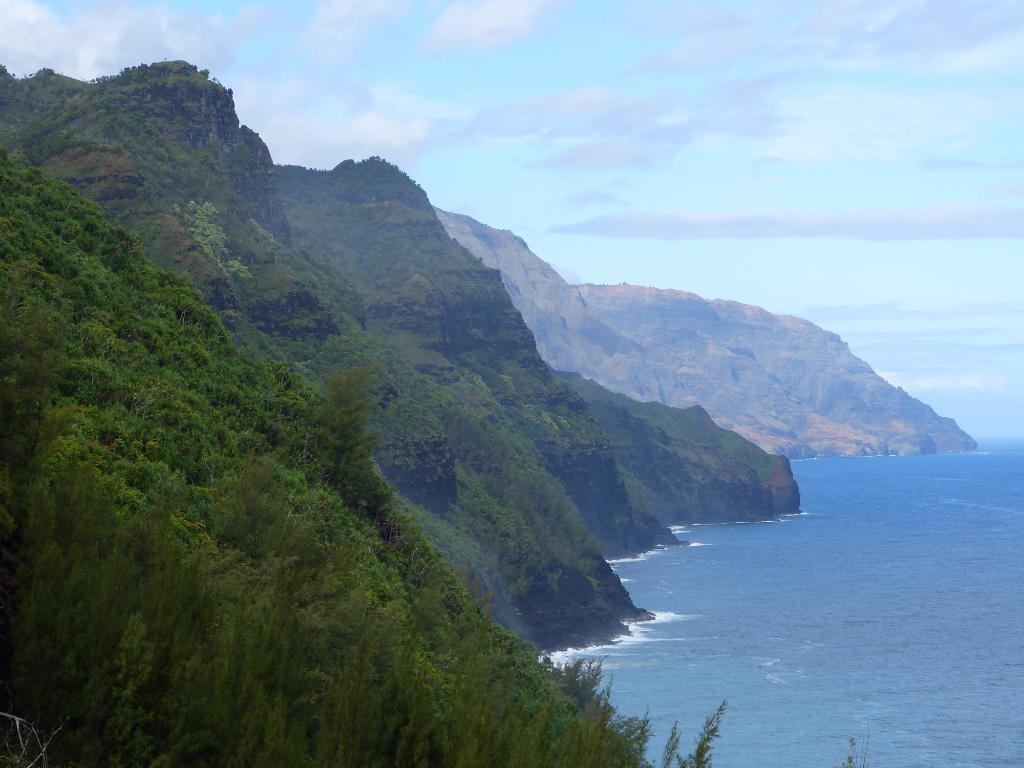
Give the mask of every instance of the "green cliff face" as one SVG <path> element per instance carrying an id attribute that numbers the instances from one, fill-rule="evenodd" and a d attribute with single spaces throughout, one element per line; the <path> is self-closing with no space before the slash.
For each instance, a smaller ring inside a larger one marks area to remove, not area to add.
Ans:
<path id="1" fill-rule="evenodd" d="M 88 85 L 44 71 L 29 79 L 0 82 L 0 120 L 7 147 L 48 174 L 67 181 L 101 205 L 112 220 L 143 235 L 148 254 L 157 264 L 187 275 L 233 331 L 242 336 L 257 332 L 297 339 L 321 339 L 338 330 L 338 324 L 307 285 L 310 267 L 280 253 L 289 233 L 273 186 L 275 177 L 269 152 L 255 133 L 237 123 L 231 93 L 181 61 L 125 70 L 121 75 Z M 205 213 L 198 222 L 190 204 Z M 25 102 L 33 105 L 31 112 L 19 106 Z"/>
<path id="2" fill-rule="evenodd" d="M 283 363 L 247 360 L 197 290 L 147 260 L 139 237 L 109 224 L 97 206 L 33 168 L 17 165 L 0 150 L 0 639 L 0 710 L 26 717 L 45 736 L 58 729 L 47 758 L 56 765 L 463 766 L 644 766 L 645 723 L 616 715 L 585 668 L 558 672 L 536 662 L 536 650 L 487 619 L 376 471 L 365 426 L 373 408 L 366 369 L 329 379 L 321 397 Z M 11 730 L 0 744 L 0 762 L 20 751 Z"/>
<path id="3" fill-rule="evenodd" d="M 417 520 L 452 561 L 494 596 L 495 617 L 543 646 L 572 644 L 620 633 L 623 620 L 641 616 L 600 553 L 634 551 L 668 540 L 667 530 L 633 508 L 607 439 L 579 396 L 552 375 L 537 355 L 531 335 L 502 289 L 500 279 L 446 237 L 421 189 L 381 160 L 344 164 L 331 173 L 275 168 L 259 136 L 238 123 L 230 92 L 187 63 L 171 62 L 135 68 L 88 85 L 45 72 L 24 80 L 0 78 L 0 136 L 13 154 L 68 182 L 100 204 L 108 218 L 139 233 L 153 262 L 187 277 L 223 321 L 237 344 L 254 355 L 284 361 L 314 383 L 335 371 L 369 364 L 377 406 L 372 417 L 379 466 L 415 506 Z"/>
<path id="4" fill-rule="evenodd" d="M 367 329 L 389 343 L 422 374 L 456 392 L 477 419 L 482 418 L 515 439 L 519 446 L 560 483 L 607 554 L 635 551 L 671 541 L 653 519 L 637 514 L 627 496 L 606 438 L 587 410 L 586 404 L 555 378 L 537 353 L 533 337 L 509 298 L 496 271 L 487 268 L 447 236 L 424 192 L 396 167 L 376 158 L 357 163 L 347 161 L 328 172 L 286 166 L 280 170 L 280 185 L 297 244 L 324 256 L 330 265 L 353 282 L 365 298 Z M 457 443 L 452 446 L 456 458 L 471 462 L 474 456 Z"/>
<path id="5" fill-rule="evenodd" d="M 615 456 L 637 505 L 649 510 L 666 524 L 704 522 L 758 521 L 799 512 L 800 495 L 787 458 L 769 454 L 736 433 L 717 427 L 705 410 L 697 406 L 680 410 L 654 402 L 640 402 L 613 392 L 576 374 L 560 374 L 587 402 L 591 411 L 609 437 Z"/>

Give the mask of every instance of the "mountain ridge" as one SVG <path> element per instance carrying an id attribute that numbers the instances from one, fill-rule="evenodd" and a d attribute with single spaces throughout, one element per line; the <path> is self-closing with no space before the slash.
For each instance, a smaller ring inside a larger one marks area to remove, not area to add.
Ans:
<path id="1" fill-rule="evenodd" d="M 642 401 L 658 401 L 674 407 L 704 406 L 719 425 L 734 430 L 763 448 L 795 458 L 835 455 L 865 455 L 973 450 L 977 444 L 950 419 L 938 416 L 930 407 L 880 378 L 868 364 L 854 356 L 843 339 L 793 315 L 775 315 L 762 308 L 721 299 L 707 300 L 687 291 L 628 285 L 570 285 L 513 233 L 489 227 L 467 216 L 439 211 L 439 217 L 450 234 L 485 263 L 500 270 L 507 289 L 533 331 L 541 354 L 556 369 L 580 373 L 612 390 Z"/>
<path id="2" fill-rule="evenodd" d="M 242 349 L 260 358 L 283 361 L 314 384 L 340 368 L 369 367 L 378 404 L 371 424 L 379 439 L 377 462 L 411 500 L 417 519 L 455 565 L 494 596 L 495 617 L 545 648 L 611 639 L 626 630 L 623 622 L 649 615 L 634 605 L 587 527 L 604 538 L 609 552 L 638 551 L 673 538 L 652 516 L 641 526 L 623 486 L 609 446 L 581 400 L 550 374 L 496 276 L 446 238 L 422 189 L 396 168 L 380 160 L 338 164 L 345 179 L 333 204 L 361 226 L 354 257 L 394 259 L 381 273 L 387 279 L 419 257 L 418 227 L 433 231 L 437 253 L 462 266 L 433 280 L 412 279 L 405 293 L 367 295 L 320 254 L 296 244 L 279 186 L 282 175 L 258 135 L 238 122 L 231 92 L 185 61 L 126 68 L 121 74 L 85 83 L 44 71 L 28 79 L 0 78 L 0 137 L 14 155 L 73 185 L 102 206 L 109 219 L 141 234 L 148 258 L 182 276 L 199 289 Z M 500 350 L 473 329 L 477 321 L 444 325 L 446 305 L 459 306 L 490 324 L 495 339 L 509 342 Z M 461 354 L 474 348 L 502 364 L 503 376 L 486 381 Z M 580 460 L 557 474 L 545 464 L 544 445 Z M 604 502 L 584 515 L 572 497 L 572 482 Z M 493 306 L 473 307 L 472 292 L 488 285 Z M 365 194 L 392 198 L 376 206 Z M 389 322 L 386 337 L 375 332 Z M 380 221 L 359 220 L 380 213 Z"/>
<path id="3" fill-rule="evenodd" d="M 680 410 L 654 401 L 641 402 L 607 389 L 579 374 L 559 373 L 587 401 L 592 413 L 608 434 L 616 458 L 639 505 L 652 511 L 664 524 L 758 522 L 800 513 L 800 493 L 787 458 L 765 452 L 736 433 L 718 427 L 700 405 Z"/>

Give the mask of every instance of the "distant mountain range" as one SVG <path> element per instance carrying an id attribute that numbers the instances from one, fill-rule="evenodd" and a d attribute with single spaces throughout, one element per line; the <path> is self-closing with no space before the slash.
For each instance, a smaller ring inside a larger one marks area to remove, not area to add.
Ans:
<path id="1" fill-rule="evenodd" d="M 766 450 L 796 457 L 926 453 L 973 450 L 977 443 L 955 423 L 876 374 L 868 364 L 855 356 L 841 338 L 805 320 L 730 301 L 707 300 L 691 293 L 630 285 L 570 285 L 511 231 L 494 229 L 465 215 L 437 212 L 449 235 L 489 266 L 499 270 L 511 298 L 533 332 L 542 358 L 557 370 L 577 373 L 614 391 L 641 401 L 656 401 L 679 408 L 702 405 L 720 426 L 734 430 Z"/>

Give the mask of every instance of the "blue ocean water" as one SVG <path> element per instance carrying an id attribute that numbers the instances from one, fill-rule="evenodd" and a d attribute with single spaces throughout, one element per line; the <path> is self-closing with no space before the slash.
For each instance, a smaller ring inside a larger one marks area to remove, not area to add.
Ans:
<path id="1" fill-rule="evenodd" d="M 686 743 L 722 699 L 729 701 L 714 762 L 721 768 L 829 768 L 842 762 L 851 735 L 866 747 L 871 768 L 1024 767 L 1024 448 L 1003 448 L 970 454 L 818 460 L 793 463 L 807 514 L 774 523 L 691 527 L 676 535 L 701 545 L 663 550 L 614 565 L 637 604 L 657 613 L 658 621 L 633 626 L 631 636 L 614 645 L 588 649 L 579 654 L 602 659 L 618 708 L 628 714 L 649 712 L 657 733 L 651 756 L 659 753 L 673 721 L 679 720 Z"/>

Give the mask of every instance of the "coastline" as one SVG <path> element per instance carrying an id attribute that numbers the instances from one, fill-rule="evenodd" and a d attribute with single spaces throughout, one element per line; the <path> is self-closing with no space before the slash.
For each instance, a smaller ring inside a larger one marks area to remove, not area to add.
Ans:
<path id="1" fill-rule="evenodd" d="M 1016 702 L 1024 669 L 1019 665 L 1021 588 L 1014 579 L 1024 527 L 1021 466 L 1024 444 L 1010 450 L 966 453 L 922 461 L 810 463 L 796 475 L 807 490 L 806 516 L 777 527 L 689 527 L 679 538 L 708 542 L 713 548 L 647 556 L 646 561 L 613 566 L 636 602 L 656 612 L 659 624 L 637 623 L 611 642 L 551 654 L 552 663 L 601 661 L 614 685 L 614 703 L 627 712 L 651 715 L 657 733 L 654 754 L 674 721 L 697 722 L 713 693 L 744 704 L 734 710 L 722 743 L 722 763 L 754 764 L 768 742 L 788 766 L 832 765 L 847 733 L 861 738 L 867 731 L 899 765 L 928 765 L 939 752 L 953 756 L 953 764 L 1017 765 L 1013 728 L 1023 724 Z M 994 722 L 992 753 L 981 751 L 970 735 Z M 835 694 L 858 689 L 857 697 Z M 974 599 L 962 600 L 965 588 Z"/>
<path id="2" fill-rule="evenodd" d="M 541 650 L 538 658 L 547 658 L 559 665 L 570 662 L 576 654 L 592 652 L 596 649 L 608 648 L 626 643 L 643 641 L 644 627 L 669 621 L 684 620 L 686 616 L 670 612 L 640 608 L 642 616 L 622 620 L 621 624 L 625 631 L 614 635 L 603 633 L 584 645 L 556 647 Z M 712 545 L 703 542 L 677 538 L 680 534 L 692 532 L 690 528 L 708 526 L 766 524 L 783 522 L 787 519 L 809 515 L 803 510 L 760 520 L 674 524 L 666 526 L 677 539 L 677 544 L 672 545 L 660 544 L 650 549 L 635 554 L 605 559 L 627 591 L 630 579 L 625 579 L 614 569 L 617 564 L 642 561 L 679 547 L 698 548 Z"/>
<path id="3" fill-rule="evenodd" d="M 872 454 L 829 454 L 796 458 L 787 458 L 791 463 L 815 461 L 825 459 L 848 459 L 903 458 L 919 456 L 986 454 L 988 451 L 979 447 L 973 449 L 963 450 L 901 453 L 897 452 Z"/>
<path id="4" fill-rule="evenodd" d="M 609 640 L 578 647 L 569 647 L 562 649 L 540 653 L 540 658 L 550 660 L 552 664 L 562 666 L 573 661 L 580 654 L 590 654 L 603 648 L 610 648 L 633 643 L 645 642 L 646 629 L 652 626 L 663 623 L 686 620 L 693 617 L 666 611 L 650 612 L 650 618 L 641 619 L 625 622 L 627 631 Z"/>
<path id="5" fill-rule="evenodd" d="M 642 616 L 622 620 L 621 624 L 624 631 L 614 635 L 604 634 L 596 636 L 584 645 L 574 646 L 554 647 L 541 650 L 538 658 L 547 658 L 556 664 L 563 665 L 571 661 L 575 654 L 605 647 L 612 647 L 642 636 L 642 632 L 635 633 L 634 628 L 653 624 L 678 618 L 677 614 L 666 612 L 655 612 L 641 607 Z M 614 572 L 616 564 L 642 561 L 658 554 L 672 550 L 678 547 L 707 546 L 701 543 L 676 538 L 677 544 L 660 544 L 650 549 L 630 555 L 605 559 Z M 666 526 L 674 536 L 678 537 L 678 533 L 687 531 L 688 526 L 682 524 Z M 628 594 L 628 588 L 624 586 L 630 580 L 624 579 L 615 571 Z"/>

